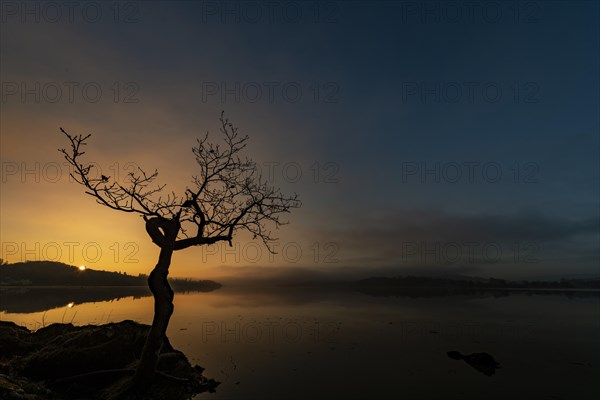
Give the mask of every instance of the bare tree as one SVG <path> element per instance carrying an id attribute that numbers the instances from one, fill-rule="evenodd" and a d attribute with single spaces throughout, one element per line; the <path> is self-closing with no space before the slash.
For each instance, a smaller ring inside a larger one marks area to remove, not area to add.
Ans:
<path id="1" fill-rule="evenodd" d="M 91 135 L 81 135 L 73 136 L 60 128 L 70 141 L 71 149 L 59 149 L 73 168 L 72 178 L 86 189 L 85 193 L 95 198 L 98 203 L 115 210 L 141 215 L 144 219 L 147 233 L 160 250 L 158 261 L 148 278 L 148 283 L 154 297 L 155 305 L 152 326 L 147 338 L 133 382 L 134 388 L 141 389 L 149 386 L 155 373 L 159 354 L 164 341 L 169 321 L 174 309 L 173 302 L 174 294 L 167 279 L 173 252 L 193 246 L 209 245 L 225 240 L 230 246 L 237 231 L 249 231 L 255 239 L 260 239 L 271 253 L 274 239 L 268 227 L 278 228 L 286 223 L 280 220 L 281 215 L 301 205 L 296 194 L 289 196 L 269 184 L 262 176 L 254 161 L 241 155 L 248 142 L 248 136 L 240 136 L 237 130 L 222 113 L 220 119 L 221 143 L 210 142 L 208 132 L 192 149 L 199 168 L 198 174 L 192 177 L 192 187 L 188 187 L 183 195 L 179 196 L 174 193 L 162 195 L 165 185 L 156 185 L 157 170 L 149 174 L 140 168 L 128 174 L 127 182 L 122 184 L 103 175 L 98 178 L 93 164 L 82 161 L 82 156 L 86 153 L 82 149 Z"/>

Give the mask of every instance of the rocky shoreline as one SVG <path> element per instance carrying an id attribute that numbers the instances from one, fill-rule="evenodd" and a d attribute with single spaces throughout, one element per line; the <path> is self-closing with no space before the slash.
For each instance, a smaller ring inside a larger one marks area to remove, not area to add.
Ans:
<path id="1" fill-rule="evenodd" d="M 129 386 L 145 341 L 149 326 L 127 320 L 121 322 L 102 325 L 75 326 L 71 324 L 55 324 L 33 331 L 10 322 L 0 321 L 0 398 L 8 400 L 87 399 L 93 400 L 158 399 L 184 400 L 203 392 L 214 392 L 219 383 L 202 375 L 203 367 L 192 366 L 183 353 L 173 348 L 168 341 L 163 345 L 155 381 L 143 394 L 130 392 Z"/>

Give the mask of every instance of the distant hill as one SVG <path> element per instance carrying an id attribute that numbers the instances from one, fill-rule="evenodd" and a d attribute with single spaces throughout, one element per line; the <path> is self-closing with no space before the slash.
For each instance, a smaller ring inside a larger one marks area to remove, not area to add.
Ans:
<path id="1" fill-rule="evenodd" d="M 363 292 L 371 294 L 390 294 L 408 292 L 416 289 L 421 290 L 425 289 L 432 290 L 445 290 L 453 292 L 492 290 L 569 290 L 591 290 L 596 291 L 600 290 L 600 280 L 574 279 L 561 279 L 557 281 L 509 281 L 502 279 L 490 278 L 487 280 L 478 279 L 474 280 L 464 280 L 428 277 L 410 276 L 400 277 L 371 277 L 357 281 L 352 284 L 355 288 Z"/>
<path id="2" fill-rule="evenodd" d="M 90 269 L 81 270 L 77 267 L 59 262 L 45 261 L 27 261 L 17 263 L 0 265 L 0 286 L 147 286 L 147 275 L 141 274 L 137 276 L 114 272 Z M 174 278 L 170 278 L 169 281 L 174 290 L 195 290 L 206 291 L 218 289 L 222 286 L 219 282 L 207 280 L 197 280 Z"/>

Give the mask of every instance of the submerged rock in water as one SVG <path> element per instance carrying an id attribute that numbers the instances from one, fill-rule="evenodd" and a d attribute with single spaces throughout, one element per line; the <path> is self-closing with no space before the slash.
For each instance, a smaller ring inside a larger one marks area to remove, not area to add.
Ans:
<path id="1" fill-rule="evenodd" d="M 219 383 L 202 375 L 203 367 L 191 365 L 183 353 L 174 349 L 167 340 L 161 351 L 156 378 L 144 395 L 133 395 L 129 393 L 130 383 L 141 353 L 149 327 L 132 321 L 125 321 L 98 326 L 92 325 L 77 327 L 70 324 L 54 324 L 32 332 L 13 323 L 0 321 L 0 399 L 37 399 L 41 400 L 58 398 L 115 399 L 187 399 L 196 394 L 208 391 L 213 392 Z"/>
<path id="2" fill-rule="evenodd" d="M 457 360 L 463 360 L 472 367 L 478 371 L 488 376 L 494 375 L 497 368 L 500 368 L 500 364 L 489 354 L 484 352 L 480 353 L 475 353 L 464 355 L 457 351 L 448 351 L 447 353 L 448 357 Z"/>

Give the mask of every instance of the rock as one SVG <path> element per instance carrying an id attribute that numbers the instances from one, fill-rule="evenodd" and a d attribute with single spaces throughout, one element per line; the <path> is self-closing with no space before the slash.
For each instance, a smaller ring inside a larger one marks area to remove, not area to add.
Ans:
<path id="1" fill-rule="evenodd" d="M 480 353 L 474 353 L 465 355 L 457 351 L 448 351 L 447 353 L 448 357 L 457 360 L 463 360 L 472 367 L 478 371 L 488 376 L 491 376 L 495 374 L 497 368 L 500 368 L 500 364 L 489 354 L 484 352 Z"/>
<path id="2" fill-rule="evenodd" d="M 26 328 L 19 326 L 12 322 L 4 321 L 0 321 L 0 362 L 17 354 L 29 351 L 32 347 L 30 341 L 29 342 L 30 331 Z"/>
<path id="3" fill-rule="evenodd" d="M 34 332 L 10 323 L 0 322 L 0 373 L 5 373 L 0 380 L 0 398 L 5 399 L 87 398 L 92 399 L 187 399 L 196 394 L 208 391 L 213 392 L 219 383 L 202 375 L 203 368 L 191 365 L 183 353 L 173 349 L 168 340 L 164 343 L 159 360 L 157 378 L 144 396 L 132 396 L 128 390 L 143 347 L 149 327 L 130 320 L 98 326 L 92 325 L 77 327 L 70 324 L 54 324 Z"/>
<path id="4" fill-rule="evenodd" d="M 33 383 L 21 378 L 14 378 L 6 375 L 0 374 L 0 399 L 7 400 L 42 400 L 49 399 L 52 393 L 42 385 Z"/>

